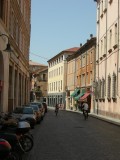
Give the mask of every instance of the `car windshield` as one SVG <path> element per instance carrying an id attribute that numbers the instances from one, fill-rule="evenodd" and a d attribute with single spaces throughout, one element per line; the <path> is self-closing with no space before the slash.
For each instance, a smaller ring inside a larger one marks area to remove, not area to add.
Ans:
<path id="1" fill-rule="evenodd" d="M 33 114 L 33 109 L 30 107 L 25 107 L 23 110 L 23 114 Z"/>
<path id="2" fill-rule="evenodd" d="M 23 108 L 14 108 L 16 109 L 12 112 L 15 113 L 19 114 L 23 113 Z"/>
<path id="3" fill-rule="evenodd" d="M 36 111 L 38 111 L 38 106 L 36 105 L 31 105 L 32 108 Z"/>
<path id="4" fill-rule="evenodd" d="M 31 105 L 38 105 L 39 108 L 43 107 L 41 106 L 43 105 L 39 102 L 32 102 Z"/>

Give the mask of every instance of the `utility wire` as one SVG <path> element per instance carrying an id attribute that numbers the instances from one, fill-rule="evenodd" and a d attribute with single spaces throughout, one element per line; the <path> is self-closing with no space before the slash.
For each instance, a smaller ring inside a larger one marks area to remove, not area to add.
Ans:
<path id="1" fill-rule="evenodd" d="M 40 56 L 41 55 L 35 54 L 30 52 L 30 54 L 40 57 L 43 59 L 49 60 L 48 59 L 48 58 Z"/>

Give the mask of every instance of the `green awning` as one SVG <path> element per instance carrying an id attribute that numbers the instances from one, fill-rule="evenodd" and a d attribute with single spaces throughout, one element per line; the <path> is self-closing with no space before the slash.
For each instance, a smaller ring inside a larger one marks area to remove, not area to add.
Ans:
<path id="1" fill-rule="evenodd" d="M 79 100 L 79 98 L 83 96 L 85 93 L 86 92 L 85 89 L 82 89 L 80 94 L 74 97 L 75 101 Z"/>
<path id="2" fill-rule="evenodd" d="M 77 100 L 75 101 L 80 100 L 78 99 L 84 95 L 84 94 L 85 93 L 81 93 L 73 99 Z"/>
<path id="3" fill-rule="evenodd" d="M 74 97 L 75 97 L 79 94 L 77 93 L 80 92 L 80 89 L 75 89 L 75 91 L 69 96 Z"/>

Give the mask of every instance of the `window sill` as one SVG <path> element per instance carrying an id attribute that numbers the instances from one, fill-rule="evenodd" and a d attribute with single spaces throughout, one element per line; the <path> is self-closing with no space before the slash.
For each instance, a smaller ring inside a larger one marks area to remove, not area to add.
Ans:
<path id="1" fill-rule="evenodd" d="M 107 98 L 109 103 L 110 101 L 111 103 L 111 98 L 110 97 Z"/>
<path id="2" fill-rule="evenodd" d="M 103 18 L 103 13 L 99 16 L 102 18 Z"/>
<path id="3" fill-rule="evenodd" d="M 106 7 L 103 12 L 106 13 L 107 9 Z"/>
<path id="4" fill-rule="evenodd" d="M 114 50 L 118 47 L 116 43 L 113 47 L 114 49 Z"/>
<path id="5" fill-rule="evenodd" d="M 106 56 L 106 54 L 103 54 L 104 59 Z"/>
<path id="6" fill-rule="evenodd" d="M 111 53 L 112 51 L 112 49 L 109 49 L 108 52 Z"/>
<path id="7" fill-rule="evenodd" d="M 116 103 L 117 98 L 116 97 L 112 97 L 114 103 L 115 101 Z"/>

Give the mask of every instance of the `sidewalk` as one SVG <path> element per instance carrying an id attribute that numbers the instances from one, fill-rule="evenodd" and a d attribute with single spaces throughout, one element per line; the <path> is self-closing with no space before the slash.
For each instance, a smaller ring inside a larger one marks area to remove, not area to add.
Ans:
<path id="1" fill-rule="evenodd" d="M 89 116 L 102 120 L 107 122 L 113 124 L 120 126 L 120 120 L 119 120 L 112 118 L 105 117 L 101 115 L 98 115 L 93 113 L 89 113 Z M 82 112 L 78 110 L 74 110 L 66 109 L 65 111 L 75 112 L 78 113 L 82 114 Z M 48 106 L 49 109 L 53 109 L 54 111 L 54 107 L 52 107 Z"/>

